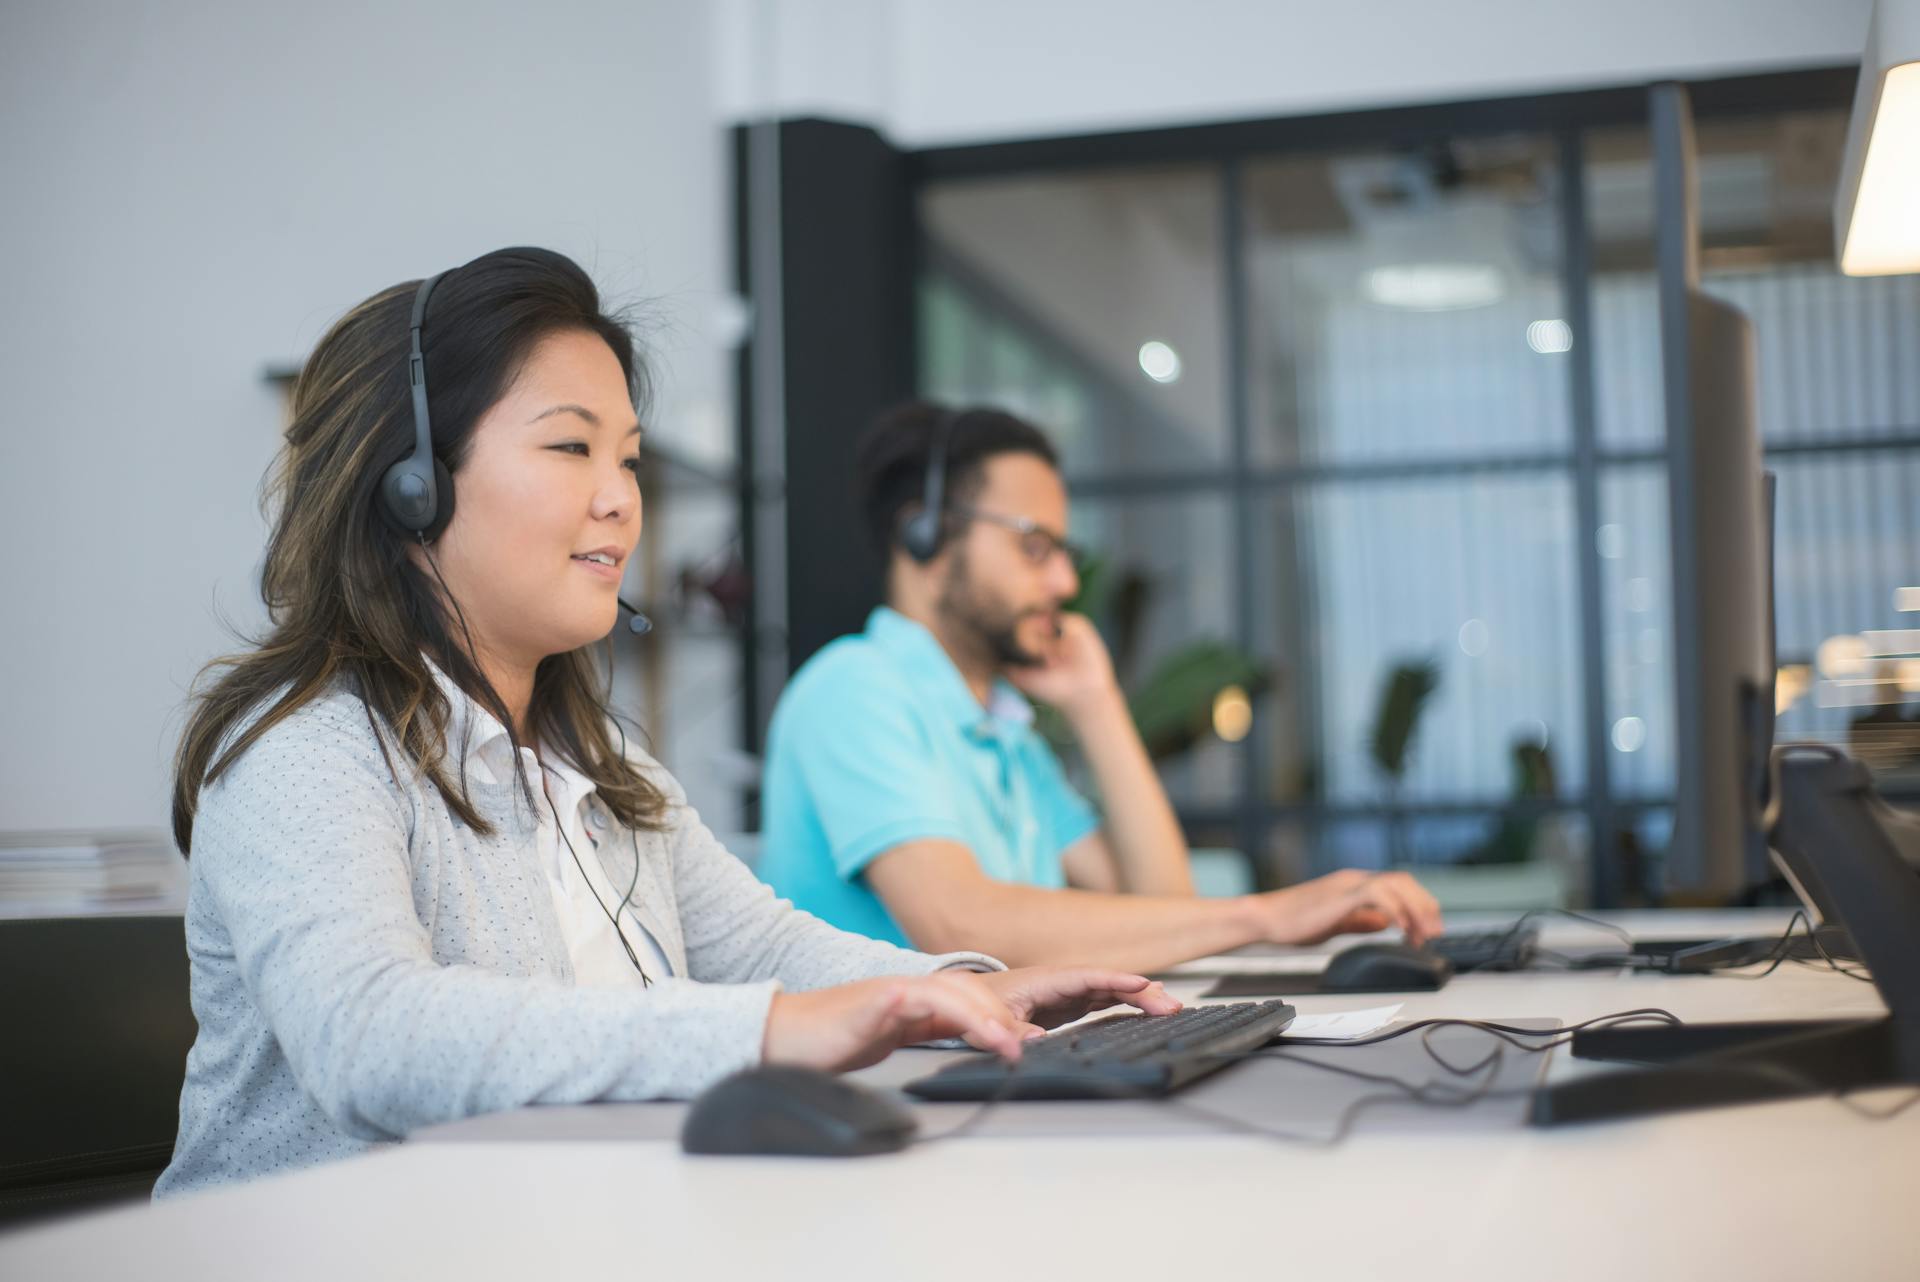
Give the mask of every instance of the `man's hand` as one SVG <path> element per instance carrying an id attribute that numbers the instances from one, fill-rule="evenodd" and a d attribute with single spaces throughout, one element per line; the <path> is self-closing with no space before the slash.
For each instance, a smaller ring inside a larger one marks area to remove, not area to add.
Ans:
<path id="1" fill-rule="evenodd" d="M 873 1065 L 899 1046 L 954 1036 L 1010 1059 L 1018 1059 L 1021 1041 L 1088 1012 L 1123 1002 L 1154 1014 L 1173 1013 L 1180 1005 L 1144 977 L 1094 968 L 1041 967 L 990 974 L 946 970 L 929 976 L 876 979 L 807 992 L 776 994 L 769 1012 L 763 1046 L 764 1060 L 841 1071 Z"/>
<path id="2" fill-rule="evenodd" d="M 1349 868 L 1286 889 L 1248 897 L 1265 941 L 1286 944 L 1315 944 L 1338 934 L 1371 932 L 1397 925 L 1416 946 L 1442 932 L 1440 908 L 1431 894 L 1408 874 L 1399 872 L 1371 873 Z"/>
<path id="3" fill-rule="evenodd" d="M 1047 647 L 1041 664 L 1006 669 L 1007 679 L 1028 696 L 1059 709 L 1069 719 L 1120 698 L 1110 655 L 1096 628 L 1082 615 L 1064 612 L 1060 616 L 1060 632 Z"/>

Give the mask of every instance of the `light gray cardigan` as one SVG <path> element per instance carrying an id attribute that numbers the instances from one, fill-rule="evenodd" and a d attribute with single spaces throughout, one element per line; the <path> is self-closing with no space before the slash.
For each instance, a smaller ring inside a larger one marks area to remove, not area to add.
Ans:
<path id="1" fill-rule="evenodd" d="M 429 1124 L 531 1104 L 690 1096 L 725 1074 L 759 1061 L 768 1006 L 776 992 L 949 967 L 999 968 L 980 954 L 925 955 L 841 932 L 775 898 L 700 822 L 677 783 L 650 757 L 630 755 L 670 800 L 664 830 L 640 833 L 636 910 L 678 976 L 643 988 L 577 988 L 544 871 L 535 864 L 534 819 L 516 787 L 470 781 L 470 798 L 496 831 L 486 838 L 463 824 L 390 742 L 401 780 L 394 780 L 359 699 L 336 690 L 278 724 L 201 796 L 194 832 L 186 928 L 198 1036 L 189 1055 L 174 1157 L 155 1190 L 158 1197 L 361 1152 Z M 633 844 L 596 800 L 590 818 L 612 831 L 598 848 L 609 883 L 624 888 L 633 874 Z"/>

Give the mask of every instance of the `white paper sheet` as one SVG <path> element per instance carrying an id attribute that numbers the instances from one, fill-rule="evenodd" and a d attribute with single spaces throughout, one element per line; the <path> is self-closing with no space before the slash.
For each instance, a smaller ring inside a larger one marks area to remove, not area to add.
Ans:
<path id="1" fill-rule="evenodd" d="M 1333 1013 L 1297 1015 L 1282 1036 L 1283 1041 L 1290 1038 L 1349 1040 L 1361 1038 L 1383 1029 L 1394 1021 L 1402 1008 L 1402 1002 L 1390 1005 Z"/>

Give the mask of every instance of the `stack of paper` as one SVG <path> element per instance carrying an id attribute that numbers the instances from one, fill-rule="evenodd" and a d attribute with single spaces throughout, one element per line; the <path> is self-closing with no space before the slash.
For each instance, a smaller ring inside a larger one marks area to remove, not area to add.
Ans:
<path id="1" fill-rule="evenodd" d="M 164 834 L 154 830 L 25 832 L 0 834 L 0 917 L 29 917 L 111 912 L 178 912 L 185 906 L 185 864 Z"/>

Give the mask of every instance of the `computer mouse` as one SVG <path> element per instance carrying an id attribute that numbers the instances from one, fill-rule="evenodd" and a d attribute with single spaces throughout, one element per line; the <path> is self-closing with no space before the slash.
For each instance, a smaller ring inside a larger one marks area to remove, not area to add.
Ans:
<path id="1" fill-rule="evenodd" d="M 1404 944 L 1370 943 L 1349 947 L 1332 957 L 1320 978 L 1320 992 L 1372 992 L 1438 990 L 1452 977 L 1452 965 L 1440 955 Z"/>
<path id="2" fill-rule="evenodd" d="M 682 1127 L 681 1144 L 687 1153 L 834 1156 L 856 1156 L 896 1151 L 908 1145 L 919 1126 L 916 1119 L 903 1104 L 830 1073 L 795 1066 L 763 1065 L 737 1072 L 712 1085 L 696 1099 Z"/>

